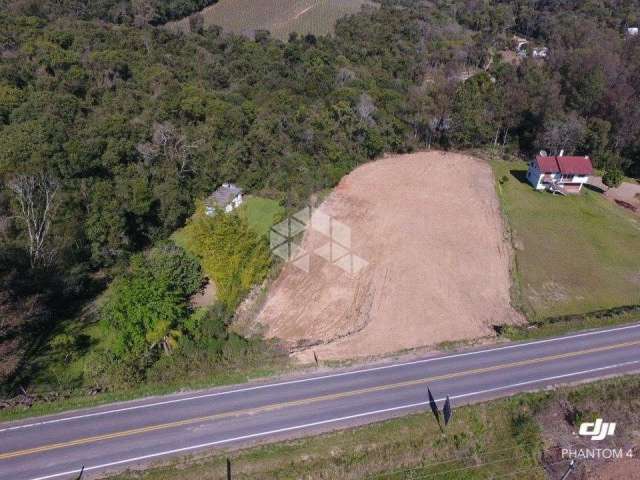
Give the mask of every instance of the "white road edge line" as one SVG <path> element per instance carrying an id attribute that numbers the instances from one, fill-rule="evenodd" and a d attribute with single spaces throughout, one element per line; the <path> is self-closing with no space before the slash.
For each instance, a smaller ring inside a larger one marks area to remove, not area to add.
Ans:
<path id="1" fill-rule="evenodd" d="M 311 382 L 383 370 L 433 362 L 512 349 L 590 336 L 636 328 L 640 328 L 640 324 L 626 326 L 588 332 L 559 337 L 509 345 L 482 350 L 461 353 L 418 360 L 409 362 L 393 364 L 325 375 L 288 381 L 242 388 L 233 390 L 204 394 L 121 408 L 66 417 L 7 427 L 0 429 L 0 433 L 10 431 L 35 427 L 45 425 L 65 422 L 87 418 L 125 412 L 177 403 L 265 389 Z"/>
<path id="2" fill-rule="evenodd" d="M 251 434 L 215 441 L 140 456 L 93 466 L 85 467 L 84 471 L 91 471 L 150 459 L 224 444 L 298 430 L 349 420 L 428 405 L 429 401 L 425 401 L 366 412 L 284 428 Z M 611 365 L 533 380 L 522 382 L 484 390 L 451 396 L 450 399 L 456 399 L 479 395 L 537 383 L 551 381 L 579 375 L 614 369 L 640 363 L 640 359 Z M 31 480 L 47 480 L 80 473 L 81 469 L 68 471 L 29 479 Z M 438 398 L 435 402 L 443 402 L 446 398 Z"/>

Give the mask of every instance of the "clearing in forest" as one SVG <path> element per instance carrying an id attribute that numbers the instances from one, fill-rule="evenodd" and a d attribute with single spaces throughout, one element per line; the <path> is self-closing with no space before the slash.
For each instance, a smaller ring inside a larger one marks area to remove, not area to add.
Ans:
<path id="1" fill-rule="evenodd" d="M 222 0 L 202 10 L 205 26 L 216 25 L 221 26 L 224 30 L 242 34 L 251 35 L 257 30 L 269 30 L 276 39 L 287 40 L 289 32 L 297 32 L 303 35 L 309 33 L 320 35 L 332 33 L 337 20 L 346 15 L 359 12 L 362 5 L 371 4 L 368 0 Z M 168 28 L 189 31 L 189 20 L 186 18 L 181 20 L 167 23 Z"/>
<path id="2" fill-rule="evenodd" d="M 311 253 L 308 273 L 288 263 L 274 284 L 257 321 L 266 327 L 268 336 L 281 338 L 294 349 L 309 345 L 324 359 L 339 359 L 380 354 L 448 341 L 470 339 L 491 334 L 493 325 L 517 322 L 522 318 L 510 305 L 510 275 L 511 253 L 505 234 L 491 168 L 486 162 L 464 155 L 439 152 L 428 152 L 389 157 L 363 165 L 345 177 L 312 217 L 331 218 L 333 230 L 347 226 L 349 235 L 343 231 L 338 242 L 349 247 L 351 253 L 367 262 L 367 266 L 355 274 L 348 273 L 338 258 L 345 252 L 334 246 L 335 258 L 327 260 L 327 236 L 316 230 L 308 229 L 302 243 L 304 250 Z M 312 351 L 302 349 L 298 357 L 308 359 Z"/>
<path id="3" fill-rule="evenodd" d="M 526 179 L 527 165 L 523 162 L 493 161 L 496 176 L 502 180 L 499 191 L 504 211 L 509 223 L 516 255 L 519 303 L 531 319 L 537 320 L 557 316 L 579 314 L 628 305 L 640 304 L 640 223 L 637 216 L 609 200 L 593 187 L 583 188 L 581 194 L 562 197 L 534 190 Z M 627 195 L 626 199 L 633 203 L 633 184 L 625 184 L 617 190 L 617 195 Z"/>

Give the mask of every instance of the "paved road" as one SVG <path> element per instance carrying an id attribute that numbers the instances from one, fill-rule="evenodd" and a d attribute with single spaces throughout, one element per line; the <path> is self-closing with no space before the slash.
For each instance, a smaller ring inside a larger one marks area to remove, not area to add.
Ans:
<path id="1" fill-rule="evenodd" d="M 35 480 L 76 478 L 81 465 L 86 465 L 88 475 L 121 470 L 138 463 L 214 447 L 247 445 L 258 441 L 273 440 L 345 427 L 427 409 L 426 388 L 427 384 L 440 402 L 448 394 L 454 406 L 564 383 L 589 380 L 611 375 L 640 371 L 640 324 L 531 342 L 505 345 L 400 363 L 377 364 L 354 370 L 334 371 L 272 383 L 258 383 L 183 394 L 158 397 L 0 425 L 0 480 Z"/>

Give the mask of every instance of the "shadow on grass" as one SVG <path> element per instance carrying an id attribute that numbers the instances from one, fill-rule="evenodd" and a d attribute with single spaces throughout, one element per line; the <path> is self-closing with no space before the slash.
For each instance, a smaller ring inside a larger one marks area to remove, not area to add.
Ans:
<path id="1" fill-rule="evenodd" d="M 85 279 L 84 290 L 80 298 L 71 298 L 61 294 L 55 287 L 51 288 L 44 299 L 41 311 L 26 321 L 14 330 L 9 333 L 11 339 L 18 339 L 19 347 L 15 350 L 21 352 L 19 361 L 11 374 L 5 378 L 0 388 L 0 397 L 4 396 L 9 398 L 41 382 L 42 378 L 47 376 L 47 370 L 57 353 L 50 350 L 49 342 L 54 336 L 64 332 L 75 337 L 72 347 L 73 353 L 81 355 L 87 352 L 91 348 L 92 339 L 86 335 L 80 334 L 84 325 L 78 319 L 86 305 L 101 291 L 105 288 L 104 282 Z M 6 334 L 2 340 L 7 340 Z"/>
<path id="2" fill-rule="evenodd" d="M 527 175 L 527 171 L 523 170 L 510 170 L 510 174 L 520 182 L 525 184 L 529 183 L 526 176 Z"/>

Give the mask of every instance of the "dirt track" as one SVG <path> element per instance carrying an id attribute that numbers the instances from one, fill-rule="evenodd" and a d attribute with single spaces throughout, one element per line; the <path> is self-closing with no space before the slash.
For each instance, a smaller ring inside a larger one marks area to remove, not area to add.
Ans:
<path id="1" fill-rule="evenodd" d="M 491 169 L 485 162 L 459 154 L 429 152 L 389 157 L 360 167 L 344 178 L 314 216 L 326 214 L 351 228 L 351 252 L 368 261 L 368 266 L 355 275 L 350 275 L 337 266 L 317 255 L 312 255 L 309 274 L 287 264 L 274 286 L 257 320 L 268 328 L 267 334 L 285 340 L 291 347 L 317 343 L 313 348 L 322 359 L 340 359 L 382 354 L 446 341 L 468 339 L 492 334 L 491 325 L 520 321 L 520 317 L 510 306 L 510 249 L 506 241 Z M 327 243 L 327 236 L 309 229 L 303 243 L 305 250 L 313 251 Z M 309 348 L 296 353 L 299 358 L 307 361 L 312 354 Z"/>

